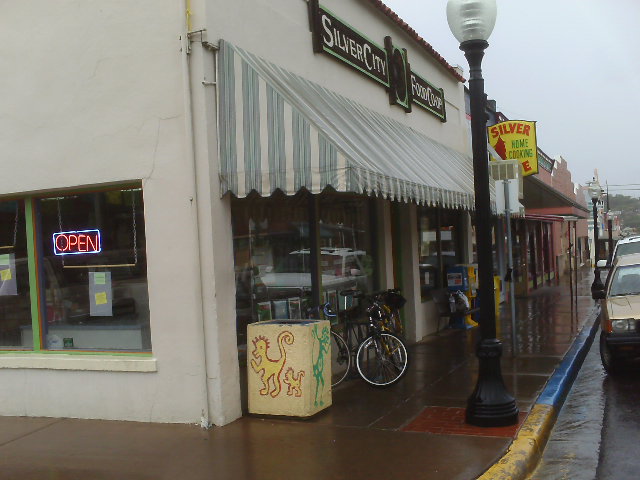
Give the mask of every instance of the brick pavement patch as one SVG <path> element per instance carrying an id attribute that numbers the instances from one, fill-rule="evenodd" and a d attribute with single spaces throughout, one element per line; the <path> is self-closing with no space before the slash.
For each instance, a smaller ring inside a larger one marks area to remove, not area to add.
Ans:
<path id="1" fill-rule="evenodd" d="M 478 427 L 465 423 L 465 409 L 463 408 L 428 406 L 409 423 L 401 431 L 412 432 L 416 432 L 457 435 L 504 437 L 509 437 L 514 438 L 528 412 L 520 412 L 518 423 L 515 425 L 503 427 Z"/>

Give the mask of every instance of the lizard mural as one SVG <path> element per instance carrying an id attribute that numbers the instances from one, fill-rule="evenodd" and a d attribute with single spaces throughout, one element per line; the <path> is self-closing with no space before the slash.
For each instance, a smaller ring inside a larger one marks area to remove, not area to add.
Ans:
<path id="1" fill-rule="evenodd" d="M 318 326 L 316 325 L 313 331 L 313 338 L 317 340 L 319 345 L 317 358 L 313 366 L 313 376 L 316 382 L 314 405 L 316 406 L 324 404 L 322 397 L 322 392 L 324 389 L 325 383 L 324 379 L 325 355 L 329 352 L 330 338 L 329 327 L 323 327 L 321 336 L 318 333 Z M 320 399 L 318 402 L 318 395 L 320 392 Z"/>
<path id="2" fill-rule="evenodd" d="M 280 377 L 286 361 L 286 351 L 283 344 L 292 345 L 294 341 L 294 335 L 288 331 L 284 331 L 279 334 L 277 338 L 280 354 L 280 358 L 277 360 L 269 359 L 268 352 L 270 345 L 266 337 L 262 336 L 256 337 L 253 341 L 254 348 L 252 352 L 251 367 L 261 378 L 263 387 L 259 392 L 262 396 L 270 395 L 274 398 L 280 394 L 282 387 Z M 270 382 L 273 385 L 272 389 Z"/>
<path id="3" fill-rule="evenodd" d="M 305 372 L 301 370 L 298 373 L 297 377 L 295 376 L 293 368 L 289 367 L 285 373 L 285 377 L 283 382 L 288 385 L 287 395 L 291 396 L 294 395 L 297 397 L 302 397 L 302 382 Z"/>

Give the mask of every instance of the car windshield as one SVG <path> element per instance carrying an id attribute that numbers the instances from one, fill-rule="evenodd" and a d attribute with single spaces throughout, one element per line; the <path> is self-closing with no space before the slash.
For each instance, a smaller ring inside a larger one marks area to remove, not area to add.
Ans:
<path id="1" fill-rule="evenodd" d="M 320 258 L 320 263 L 322 274 L 326 275 L 345 276 L 361 274 L 361 267 L 356 255 L 346 255 L 323 252 Z M 310 262 L 310 256 L 308 251 L 295 251 L 284 257 L 274 268 L 274 273 L 308 273 L 311 271 Z"/>
<path id="2" fill-rule="evenodd" d="M 630 265 L 617 268 L 612 279 L 609 295 L 612 296 L 631 295 L 640 294 L 640 265 Z"/>
<path id="3" fill-rule="evenodd" d="M 633 254 L 640 253 L 640 241 L 635 241 L 627 243 L 620 244 L 616 251 L 616 257 L 620 256 Z"/>
<path id="4" fill-rule="evenodd" d="M 279 263 L 275 266 L 274 271 L 276 273 L 310 273 L 310 256 L 308 252 L 291 252 L 290 254 L 283 257 Z"/>

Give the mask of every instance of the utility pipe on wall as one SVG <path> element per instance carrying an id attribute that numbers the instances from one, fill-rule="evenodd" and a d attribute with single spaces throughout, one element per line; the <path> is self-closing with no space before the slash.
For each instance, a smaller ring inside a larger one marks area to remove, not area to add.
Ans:
<path id="1" fill-rule="evenodd" d="M 191 19 L 192 13 L 190 0 L 183 0 L 185 19 L 183 30 L 181 34 L 181 61 L 183 77 L 183 94 L 185 117 L 185 127 L 186 139 L 185 150 L 188 168 L 192 183 L 192 191 L 191 206 L 195 208 L 193 228 L 196 249 L 195 254 L 197 261 L 195 284 L 196 286 L 195 297 L 200 299 L 200 309 L 198 313 L 198 328 L 201 338 L 201 348 L 199 355 L 203 369 L 201 387 L 201 427 L 206 428 L 210 427 L 209 412 L 208 384 L 207 377 L 208 368 L 207 361 L 207 353 L 205 341 L 205 317 L 202 290 L 202 260 L 200 240 L 200 216 L 197 194 L 195 142 L 193 119 L 191 84 L 191 75 L 189 61 L 189 52 L 190 46 L 189 33 L 191 29 Z"/>

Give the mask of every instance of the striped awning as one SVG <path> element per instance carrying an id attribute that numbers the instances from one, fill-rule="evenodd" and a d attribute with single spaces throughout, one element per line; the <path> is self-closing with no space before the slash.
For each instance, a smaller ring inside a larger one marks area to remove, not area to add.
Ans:
<path id="1" fill-rule="evenodd" d="M 413 129 L 262 59 L 227 42 L 221 40 L 219 60 L 219 128 L 221 192 L 243 197 L 254 191 L 267 197 L 279 188 L 286 194 L 294 194 L 304 187 L 312 193 L 319 193 L 329 186 L 338 191 L 374 194 L 393 199 L 454 208 L 474 209 L 473 171 L 471 158 L 441 144 Z"/>

